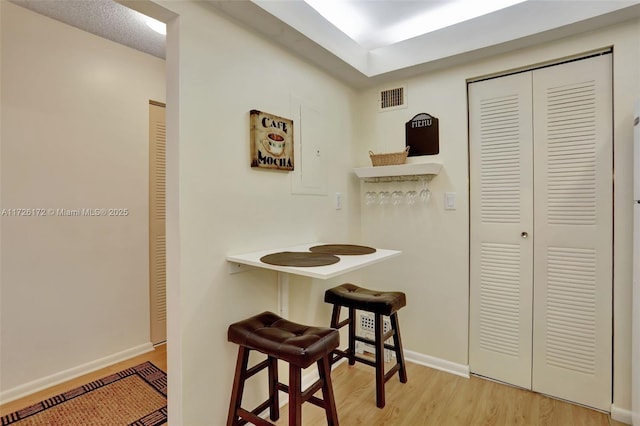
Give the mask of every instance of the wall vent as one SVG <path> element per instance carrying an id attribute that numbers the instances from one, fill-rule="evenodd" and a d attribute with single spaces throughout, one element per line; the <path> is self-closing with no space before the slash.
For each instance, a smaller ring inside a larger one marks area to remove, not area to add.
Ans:
<path id="1" fill-rule="evenodd" d="M 407 107 L 406 98 L 406 86 L 399 87 L 386 89 L 380 91 L 378 101 L 379 111 L 387 111 L 399 109 Z"/>

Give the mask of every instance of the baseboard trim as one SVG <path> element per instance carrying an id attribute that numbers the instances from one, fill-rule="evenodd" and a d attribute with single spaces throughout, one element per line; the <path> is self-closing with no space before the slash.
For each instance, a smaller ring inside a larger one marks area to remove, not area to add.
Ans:
<path id="1" fill-rule="evenodd" d="M 611 418 L 616 421 L 627 424 L 632 425 L 632 411 L 618 407 L 613 403 L 611 406 Z"/>
<path id="2" fill-rule="evenodd" d="M 469 365 L 456 363 L 443 359 L 407 350 L 404 351 L 406 361 L 425 366 L 470 379 L 470 370 Z"/>
<path id="3" fill-rule="evenodd" d="M 422 354 L 416 352 L 405 350 L 404 353 L 406 362 L 410 362 L 421 365 L 456 375 L 467 378 L 470 378 L 470 370 L 468 365 L 460 364 L 431 356 Z M 302 376 L 302 388 L 304 389 L 314 383 L 319 377 L 317 369 L 312 369 L 312 371 Z M 331 367 L 334 369 L 342 363 L 347 361 L 347 358 L 343 358 Z"/>
<path id="4" fill-rule="evenodd" d="M 98 370 L 128 359 L 151 351 L 155 348 L 150 342 L 98 359 L 45 377 L 15 387 L 4 391 L 0 391 L 0 405 L 23 397 L 78 377 Z"/>

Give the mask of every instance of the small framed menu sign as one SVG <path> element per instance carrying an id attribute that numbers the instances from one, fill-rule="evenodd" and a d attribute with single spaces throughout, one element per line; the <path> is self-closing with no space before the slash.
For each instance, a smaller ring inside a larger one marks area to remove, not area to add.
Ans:
<path id="1" fill-rule="evenodd" d="M 438 119 L 426 113 L 421 113 L 416 115 L 409 121 L 405 123 L 406 141 L 406 146 L 410 147 L 408 156 L 434 155 L 439 153 L 439 134 Z"/>
<path id="2" fill-rule="evenodd" d="M 288 119 L 256 110 L 250 110 L 250 117 L 251 167 L 255 167 L 290 171 L 294 169 L 294 156 L 293 145 L 294 141 L 293 132 L 293 121 Z"/>

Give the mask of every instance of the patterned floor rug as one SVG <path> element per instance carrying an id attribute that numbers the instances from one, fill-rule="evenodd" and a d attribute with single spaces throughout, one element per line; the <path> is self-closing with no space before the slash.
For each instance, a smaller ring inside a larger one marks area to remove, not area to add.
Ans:
<path id="1" fill-rule="evenodd" d="M 167 421 L 167 374 L 149 362 L 141 364 L 53 397 L 16 412 L 1 417 L 1 425 L 28 426 L 113 426 L 123 425 L 146 426 L 164 425 Z"/>

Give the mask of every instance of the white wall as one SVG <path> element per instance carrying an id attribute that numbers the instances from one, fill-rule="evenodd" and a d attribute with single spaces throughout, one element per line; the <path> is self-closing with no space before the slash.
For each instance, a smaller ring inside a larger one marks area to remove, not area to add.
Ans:
<path id="1" fill-rule="evenodd" d="M 408 84 L 408 109 L 378 114 L 375 102 L 377 90 L 366 91 L 360 98 L 361 123 L 367 123 L 358 128 L 356 165 L 368 165 L 367 151 L 389 152 L 402 150 L 404 138 L 404 123 L 421 111 L 440 118 L 440 154 L 433 159 L 444 163 L 443 172 L 434 178 L 431 185 L 432 199 L 428 207 L 362 208 L 362 234 L 371 244 L 404 250 L 396 265 L 382 264 L 363 272 L 367 282 L 382 288 L 391 286 L 406 291 L 409 297 L 408 306 L 401 313 L 403 340 L 406 349 L 463 364 L 468 364 L 468 321 L 469 249 L 468 245 L 469 209 L 467 106 L 466 80 L 472 78 L 551 61 L 608 46 L 614 47 L 614 159 L 615 163 L 614 272 L 614 409 L 630 410 L 631 243 L 632 147 L 632 108 L 634 100 L 640 97 L 640 22 L 636 20 L 626 23 L 547 44 L 432 73 L 396 84 Z M 457 192 L 457 211 L 445 211 L 443 207 L 444 192 Z"/>
<path id="2" fill-rule="evenodd" d="M 408 299 L 407 307 L 400 312 L 403 342 L 405 349 L 463 365 L 467 365 L 468 317 L 468 176 L 466 133 L 466 88 L 464 79 L 454 70 L 445 70 L 399 84 L 408 83 L 407 90 L 408 108 L 379 113 L 376 104 L 377 90 L 369 90 L 362 94 L 359 104 L 362 124 L 356 142 L 359 155 L 356 165 L 370 165 L 370 160 L 366 153 L 371 150 L 377 153 L 402 151 L 405 143 L 405 123 L 418 113 L 425 112 L 439 119 L 440 152 L 437 156 L 407 158 L 409 162 L 434 161 L 443 163 L 442 171 L 429 182 L 431 197 L 426 205 L 418 202 L 414 205 L 361 206 L 361 230 L 363 238 L 371 245 L 402 250 L 403 254 L 394 262 L 377 265 L 364 271 L 364 283 L 373 288 L 396 289 L 406 292 Z M 400 184 L 362 183 L 362 191 L 377 191 L 386 186 L 391 191 L 398 188 L 405 192 L 412 189 L 420 192 L 422 185 L 418 182 L 404 182 Z M 443 205 L 444 191 L 457 193 L 457 209 L 445 211 Z"/>
<path id="3" fill-rule="evenodd" d="M 224 258 L 231 254 L 310 241 L 354 241 L 404 250 L 403 256 L 330 282 L 300 278 L 291 280 L 291 318 L 312 323 L 328 321 L 328 309 L 321 301 L 323 290 L 339 281 L 361 282 L 371 286 L 401 288 L 411 296 L 400 317 L 406 349 L 461 364 L 468 363 L 468 194 L 466 110 L 466 79 L 558 58 L 614 44 L 615 152 L 616 171 L 614 401 L 622 410 L 630 407 L 630 348 L 631 104 L 640 92 L 639 21 L 409 79 L 409 109 L 377 114 L 374 90 L 357 93 L 261 37 L 229 21 L 202 3 L 166 1 L 158 2 L 180 16 L 169 24 L 167 61 L 168 137 L 169 387 L 171 424 L 220 424 L 225 419 L 237 348 L 225 340 L 229 323 L 263 310 L 276 310 L 276 275 L 265 270 L 228 275 Z M 117 271 L 86 267 L 82 260 L 116 256 L 143 243 L 129 243 L 138 226 L 115 220 L 72 226 L 75 222 L 19 221 L 2 218 L 2 372 L 4 381 L 5 350 L 11 353 L 19 374 L 47 375 L 37 369 L 41 347 L 47 349 L 46 365 L 63 362 L 61 352 L 88 352 L 87 361 L 114 350 L 100 351 L 105 339 L 115 333 L 123 348 L 140 343 L 141 328 L 119 329 L 110 326 L 122 318 L 137 316 L 135 308 L 115 319 L 99 316 L 110 302 L 117 301 L 125 311 L 137 302 L 118 299 L 129 287 L 118 287 Z M 24 43 L 40 31 L 22 20 L 11 23 L 18 8 L 2 2 L 2 207 L 19 202 L 76 203 L 106 201 L 137 206 L 147 200 L 109 192 L 111 187 L 98 178 L 99 194 L 59 171 L 61 165 L 100 171 L 96 163 L 109 158 L 115 169 L 136 172 L 136 167 L 106 148 L 123 140 L 110 134 L 88 153 L 80 142 L 94 141 L 57 118 L 61 105 L 83 101 L 87 91 L 65 98 L 64 90 L 89 75 L 86 68 L 106 55 L 102 45 L 97 59 L 83 53 L 69 72 L 79 72 L 61 83 L 46 83 L 43 90 L 33 83 L 49 76 L 38 71 L 27 83 L 16 76 L 30 73 L 24 66 L 7 66 L 7 62 L 42 59 L 39 68 L 54 73 L 59 61 L 48 59 L 49 53 L 70 45 L 71 57 L 86 41 L 71 37 L 30 54 Z M 285 116 L 291 115 L 290 96 L 300 97 L 324 112 L 330 134 L 326 145 L 331 157 L 327 197 L 291 195 L 289 174 L 249 168 L 249 109 L 257 109 Z M 385 152 L 403 149 L 404 122 L 423 110 L 440 118 L 442 173 L 433 180 L 431 206 L 372 212 L 360 206 L 360 182 L 350 173 L 353 166 L 369 165 L 368 150 Z M 46 158 L 38 157 L 48 146 L 29 146 L 29 142 L 47 140 L 55 129 L 57 144 L 72 143 L 74 159 L 82 153 L 81 165 L 63 163 L 58 150 L 48 150 Z M 90 234 L 82 251 L 63 243 L 42 248 L 42 237 L 60 230 L 79 239 Z M 25 109 L 22 94 L 9 104 L 7 87 L 16 80 L 31 100 Z M 457 192 L 458 209 L 444 212 L 442 198 L 444 191 Z M 332 196 L 336 191 L 346 195 L 345 209 L 334 210 Z M 20 136 L 20 144 L 7 145 L 9 128 Z M 18 112 L 38 119 L 19 118 L 15 127 L 6 125 Z M 107 247 L 98 243 L 104 230 L 118 237 L 106 239 Z M 47 138 L 31 121 L 49 124 Z M 22 156 L 12 164 L 6 146 Z M 34 184 L 26 172 L 42 168 Z M 23 307 L 33 307 L 32 316 L 21 317 Z M 127 244 L 122 244 L 123 229 L 111 227 L 127 226 Z M 117 295 L 103 293 L 106 280 Z M 60 182 L 73 190 L 54 192 Z M 129 92 L 149 82 L 142 77 Z M 249 398 L 256 399 L 256 386 L 249 387 Z M 133 103 L 116 101 L 119 110 Z M 63 359 L 73 366 L 84 361 Z M 99 69 L 108 69 L 112 62 L 107 60 Z M 71 173 L 90 176 L 85 169 Z M 23 223 L 20 235 L 12 229 Z M 29 262 L 35 256 L 40 268 Z M 18 351 L 24 359 L 15 363 Z M 105 115 L 120 111 L 108 108 Z M 124 179 L 116 173 L 109 179 Z"/>
<path id="4" fill-rule="evenodd" d="M 410 295 L 409 306 L 401 312 L 405 349 L 462 365 L 468 364 L 468 181 L 466 79 L 556 59 L 614 44 L 615 50 L 616 223 L 614 385 L 615 407 L 629 409 L 630 380 L 629 338 L 631 274 L 630 259 L 631 129 L 631 105 L 639 89 L 638 21 L 414 78 L 408 81 L 409 95 L 409 109 L 379 115 L 375 104 L 377 89 L 353 95 L 350 90 L 201 4 L 162 2 L 180 17 L 170 24 L 168 60 L 169 66 L 169 102 L 178 106 L 171 112 L 170 124 L 174 129 L 172 166 L 177 186 L 169 196 L 173 214 L 170 268 L 175 274 L 170 283 L 170 341 L 178 344 L 169 345 L 170 386 L 181 390 L 170 394 L 171 420 L 177 424 L 215 424 L 225 418 L 236 347 L 225 342 L 226 327 L 232 322 L 265 309 L 276 309 L 275 274 L 263 270 L 228 276 L 224 263 L 225 255 L 316 240 L 334 241 L 354 239 L 364 243 L 403 250 L 403 256 L 340 279 L 374 287 L 403 289 Z M 327 112 L 327 122 L 339 130 L 329 143 L 333 154 L 328 193 L 347 193 L 347 209 L 334 211 L 331 198 L 291 196 L 288 176 L 248 168 L 248 111 L 253 108 L 287 116 L 290 95 L 301 96 Z M 367 151 L 388 152 L 403 149 L 404 123 L 419 111 L 439 116 L 443 172 L 432 181 L 433 198 L 430 206 L 371 212 L 360 205 L 360 183 L 351 172 L 352 167 L 369 165 Z M 291 318 L 302 321 L 319 322 L 328 320 L 328 309 L 321 303 L 322 291 L 334 283 L 300 278 L 291 281 Z M 457 211 L 443 211 L 443 192 L 457 192 Z M 256 387 L 250 388 L 254 400 Z"/>
<path id="5" fill-rule="evenodd" d="M 348 177 L 353 162 L 351 157 L 353 93 L 349 88 L 268 41 L 234 24 L 205 3 L 167 1 L 161 4 L 180 16 L 169 25 L 167 58 L 168 70 L 168 127 L 177 133 L 169 135 L 168 174 L 176 180 L 168 192 L 168 250 L 177 250 L 169 258 L 169 355 L 169 388 L 179 390 L 169 392 L 170 424 L 215 425 L 225 423 L 238 346 L 227 342 L 227 327 L 233 322 L 266 310 L 277 310 L 276 274 L 270 271 L 256 270 L 233 275 L 228 274 L 226 256 L 263 249 L 284 247 L 317 240 L 346 241 L 357 217 L 350 202 L 355 187 Z M 332 196 L 291 195 L 291 173 L 250 168 L 249 111 L 254 109 L 286 117 L 292 117 L 291 102 L 292 95 L 312 105 L 324 115 L 326 124 L 325 151 L 329 157 L 330 170 L 327 176 L 328 193 L 341 192 L 345 197 L 345 208 L 335 211 Z M 291 319 L 305 322 L 315 309 L 323 309 L 321 298 L 314 296 L 312 300 L 291 300 Z M 321 288 L 329 283 L 292 279 L 293 295 L 299 288 Z M 261 380 L 248 386 L 247 404 L 257 400 L 256 393 L 266 391 Z M 299 302 L 310 308 L 301 312 Z M 327 313 L 321 320 L 329 324 Z"/>
<path id="6" fill-rule="evenodd" d="M 6 210 L 1 219 L 1 300 L 0 389 L 3 399 L 96 366 L 102 362 L 149 348 L 148 255 L 148 100 L 165 101 L 164 61 L 49 19 L 6 1 L 1 1 L 1 121 L 1 209 L 36 208 L 46 216 L 19 217 Z M 49 209 L 120 208 L 129 210 L 125 217 L 60 217 Z"/>

